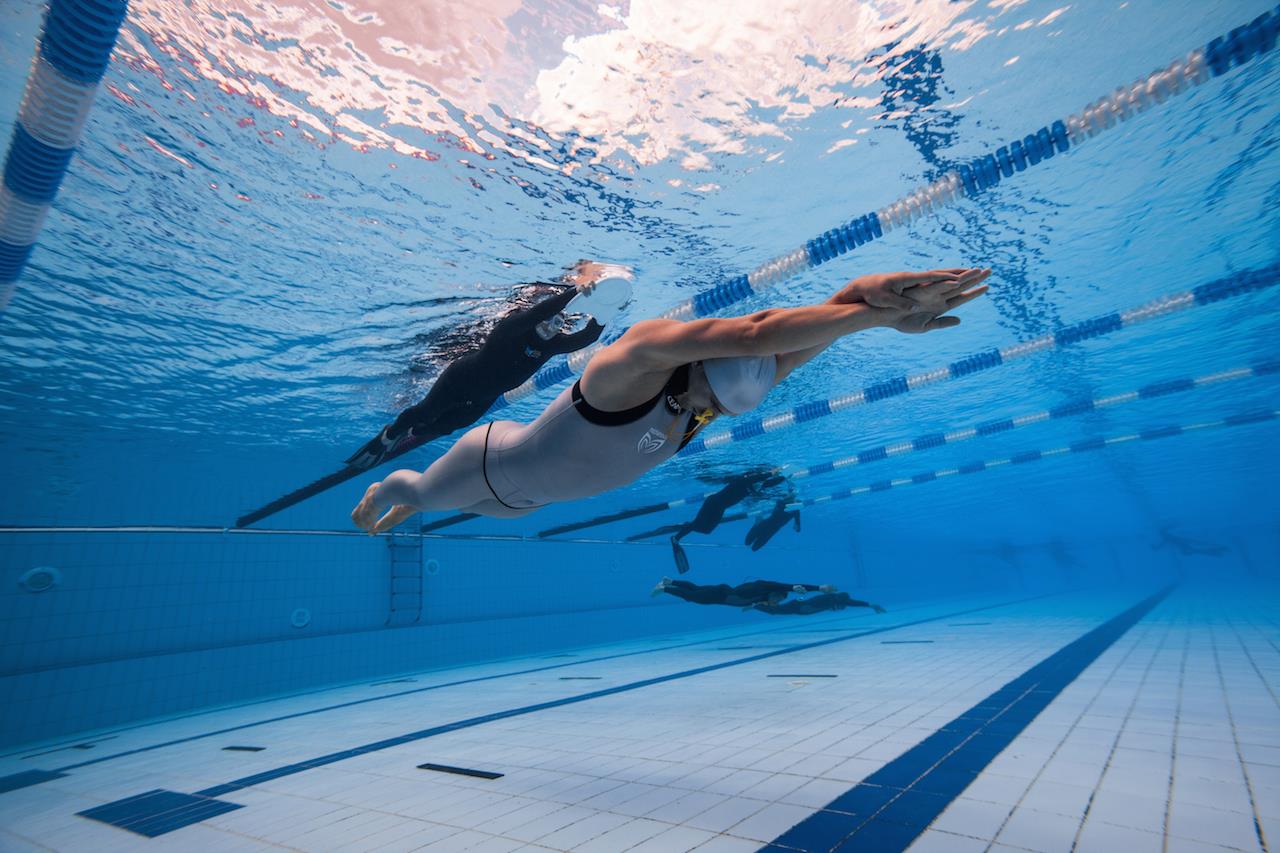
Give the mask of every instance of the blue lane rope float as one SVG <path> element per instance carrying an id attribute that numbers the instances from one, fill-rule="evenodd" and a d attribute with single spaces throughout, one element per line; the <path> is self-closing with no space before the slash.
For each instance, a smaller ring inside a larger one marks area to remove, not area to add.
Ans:
<path id="1" fill-rule="evenodd" d="M 1257 424 L 1275 420 L 1280 414 L 1278 409 L 1264 408 L 1239 413 L 1217 420 L 1157 427 L 1136 432 L 1106 437 L 1092 437 L 1063 446 L 1025 451 L 1001 458 L 978 461 L 956 467 L 920 472 L 912 476 L 885 480 L 843 489 L 813 498 L 805 498 L 785 504 L 785 509 L 790 511 L 867 494 L 887 491 L 895 488 L 932 482 L 952 476 L 977 473 L 1011 465 L 1021 465 L 1056 457 L 1104 449 L 1131 442 L 1161 439 L 1211 429 Z M 764 516 L 766 512 L 752 512 L 750 516 Z"/>
<path id="2" fill-rule="evenodd" d="M 904 375 L 878 382 L 856 392 L 829 399 L 808 401 L 780 414 L 740 418 L 733 428 L 691 441 L 681 453 L 694 454 L 720 446 L 779 431 L 844 410 L 906 394 L 923 386 L 952 380 L 989 370 L 1023 357 L 1089 340 L 1158 317 L 1268 288 L 1280 283 L 1280 262 L 1266 267 L 1225 277 L 1184 292 L 1160 298 L 1125 311 L 1117 311 L 1065 326 L 1047 334 L 998 349 L 993 348 L 969 355 L 948 365 L 915 375 Z"/>
<path id="3" fill-rule="evenodd" d="M 1153 73 L 1096 100 L 1077 113 L 1051 123 L 980 156 L 877 210 L 863 214 L 748 272 L 698 294 L 668 309 L 660 318 L 686 320 L 708 316 L 877 239 L 893 229 L 909 225 L 922 216 L 951 204 L 962 196 L 973 197 L 1011 177 L 1067 151 L 1170 98 L 1274 49 L 1280 29 L 1280 5 Z M 527 382 L 506 393 L 494 410 L 565 382 L 583 371 L 592 356 L 606 344 L 597 343 L 538 373 Z"/>
<path id="4" fill-rule="evenodd" d="M 805 466 L 785 465 L 775 470 L 792 481 L 824 475 L 855 466 L 863 466 L 885 460 L 1001 433 L 1044 422 L 1083 415 L 1097 410 L 1193 390 L 1246 378 L 1280 374 L 1280 359 L 1194 377 L 1183 377 L 1156 382 L 1123 392 L 1078 398 L 1052 407 L 1011 417 L 987 421 L 973 426 L 922 435 L 861 450 L 854 454 Z M 641 507 L 541 531 L 537 536 L 544 537 L 697 504 L 716 493 L 711 490 L 687 497 Z"/>
<path id="5" fill-rule="evenodd" d="M 127 11 L 127 0 L 52 0 L 48 9 L 5 162 L 0 195 L 0 312 L 8 305 L 16 283 L 31 254 L 49 208 L 66 173 Z"/>

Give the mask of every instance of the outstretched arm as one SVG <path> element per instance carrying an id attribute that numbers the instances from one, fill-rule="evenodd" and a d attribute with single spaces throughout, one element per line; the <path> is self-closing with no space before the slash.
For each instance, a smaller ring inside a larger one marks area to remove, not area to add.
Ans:
<path id="1" fill-rule="evenodd" d="M 978 286 L 990 275 L 990 270 L 974 268 L 937 270 L 924 273 L 904 273 L 876 274 L 861 277 L 852 281 L 829 299 L 828 304 L 864 303 L 872 306 L 894 310 L 906 314 L 902 321 L 886 324 L 905 332 L 922 332 L 959 325 L 960 319 L 942 314 L 980 295 L 987 288 Z M 780 382 L 794 370 L 820 354 L 834 342 L 834 338 L 826 342 L 799 350 L 779 354 L 776 381 Z"/>
<path id="2" fill-rule="evenodd" d="M 573 298 L 577 296 L 579 292 L 577 288 L 568 286 L 561 291 L 539 302 L 522 312 L 523 316 L 534 323 L 538 323 L 551 317 L 563 310 Z"/>
<path id="3" fill-rule="evenodd" d="M 981 295 L 987 288 L 960 289 L 963 274 L 970 284 L 977 284 L 988 272 L 937 270 L 924 273 L 900 273 L 856 279 L 828 302 L 788 309 L 768 309 L 740 317 L 703 319 L 686 322 L 659 319 L 638 323 L 593 359 L 582 379 L 584 391 L 595 405 L 609 409 L 623 409 L 652 397 L 663 385 L 673 369 L 690 362 L 720 357 L 780 355 L 777 380 L 840 337 L 880 325 L 912 333 L 955 325 L 959 319 L 939 317 L 943 313 Z M 881 307 L 866 299 L 863 292 L 874 291 L 878 299 L 899 285 L 917 288 L 917 295 L 928 303 L 899 298 L 914 305 L 928 305 L 923 311 L 911 311 L 902 307 Z M 918 288 L 927 282 L 931 288 Z"/>

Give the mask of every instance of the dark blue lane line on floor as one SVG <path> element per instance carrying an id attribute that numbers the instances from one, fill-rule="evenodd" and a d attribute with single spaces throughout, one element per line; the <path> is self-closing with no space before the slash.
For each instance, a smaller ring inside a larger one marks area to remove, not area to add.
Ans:
<path id="1" fill-rule="evenodd" d="M 211 802 L 238 808 L 242 806 L 213 799 L 249 787 L 382 750 L 497 721 L 581 703 L 760 661 L 869 636 L 1008 606 L 1007 602 L 958 611 L 899 624 L 852 633 L 677 672 L 577 695 L 478 716 L 397 736 L 251 775 L 190 794 L 161 790 L 156 790 L 77 813 L 124 829 L 148 835 L 167 833 L 210 817 Z"/>
<path id="2" fill-rule="evenodd" d="M 744 633 L 608 655 L 463 679 L 404 690 L 277 716 L 123 751 L 67 765 L 51 771 L 39 771 L 51 774 L 44 778 L 22 773 L 0 777 L 0 793 L 25 787 L 65 775 L 70 771 L 125 757 L 278 722 L 286 721 L 347 708 L 441 689 L 539 673 L 574 666 L 610 661 L 628 657 L 686 648 L 766 633 L 779 633 L 774 629 L 759 629 Z M 1029 598 L 1005 602 L 990 607 L 1007 606 L 1034 599 Z M 830 629 L 846 633 L 851 628 Z M 325 692 L 340 688 L 328 687 L 319 692 Z M 837 620 L 824 620 L 823 625 Z"/>
<path id="3" fill-rule="evenodd" d="M 1090 665 L 1167 596 L 1171 588 L 1155 594 L 1080 637 L 1020 675 L 776 839 L 763 850 L 775 853 L 831 853 L 835 851 L 874 851 L 878 853 L 899 853 L 909 846 L 1027 725 Z"/>

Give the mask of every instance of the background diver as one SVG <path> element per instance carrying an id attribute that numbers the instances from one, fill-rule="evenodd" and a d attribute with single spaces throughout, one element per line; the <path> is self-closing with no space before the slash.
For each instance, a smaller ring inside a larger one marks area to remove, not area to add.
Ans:
<path id="1" fill-rule="evenodd" d="M 885 609 L 881 606 L 854 599 L 844 592 L 834 592 L 778 603 L 764 603 L 754 605 L 754 609 L 771 615 L 810 615 L 822 612 L 838 611 L 851 607 L 868 607 L 878 614 L 884 613 Z"/>
<path id="2" fill-rule="evenodd" d="M 785 527 L 788 522 L 792 523 L 796 532 L 801 531 L 800 514 L 798 510 L 790 511 L 786 509 L 787 501 L 777 501 L 770 515 L 757 520 L 745 535 L 744 544 L 750 545 L 752 551 L 758 551 L 765 546 L 778 531 Z"/>
<path id="3" fill-rule="evenodd" d="M 625 485 L 669 459 L 716 416 L 741 414 L 756 407 L 773 386 L 843 336 L 878 326 L 914 334 L 955 326 L 960 319 L 944 314 L 984 294 L 990 270 L 971 268 L 867 275 L 853 280 L 823 303 L 792 308 L 768 309 L 744 316 L 683 321 L 660 319 L 639 322 L 592 358 L 581 378 L 558 395 L 531 424 L 500 420 L 470 429 L 424 472 L 399 470 L 370 485 L 350 516 L 356 526 L 371 533 L 387 531 L 417 512 L 460 510 L 501 518 L 520 517 L 550 503 L 581 499 Z"/>
<path id="4" fill-rule="evenodd" d="M 605 325 L 629 297 L 628 269 L 581 259 L 562 280 L 567 285 L 560 292 L 526 308 L 514 310 L 499 320 L 479 348 L 452 361 L 437 377 L 424 400 L 402 411 L 397 418 L 347 460 L 346 464 L 367 469 L 375 466 L 405 443 L 420 444 L 475 424 L 502 395 L 526 382 L 554 355 L 574 352 L 594 343 L 602 333 Z M 581 330 L 566 334 L 561 331 L 565 309 L 578 297 L 584 311 L 589 304 L 596 311 Z M 593 293 L 601 279 L 609 280 L 608 292 Z"/>
<path id="5" fill-rule="evenodd" d="M 665 577 L 650 593 L 655 596 L 665 593 L 689 602 L 706 605 L 721 605 L 744 608 L 766 603 L 779 604 L 792 593 L 816 592 L 835 593 L 835 587 L 829 585 L 795 584 L 764 580 L 749 581 L 735 586 L 726 584 L 700 585 L 681 580 L 674 580 Z"/>
<path id="6" fill-rule="evenodd" d="M 776 468 L 751 471 L 732 477 L 721 489 L 705 498 L 693 520 L 681 525 L 670 540 L 677 569 L 682 574 L 689 572 L 689 561 L 680 541 L 690 533 L 710 534 L 725 520 L 726 511 L 759 490 L 782 483 L 785 479 L 778 474 Z"/>

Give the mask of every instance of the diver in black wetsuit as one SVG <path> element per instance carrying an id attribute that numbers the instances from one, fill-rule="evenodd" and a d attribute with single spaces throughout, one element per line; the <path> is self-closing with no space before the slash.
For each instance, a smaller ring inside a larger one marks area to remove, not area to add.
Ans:
<path id="1" fill-rule="evenodd" d="M 789 522 L 794 523 L 794 528 L 798 533 L 801 529 L 799 511 L 786 511 L 786 502 L 778 501 L 770 515 L 757 521 L 748 532 L 744 540 L 744 544 L 750 544 L 752 551 L 758 551 L 768 543 L 775 534 Z"/>
<path id="2" fill-rule="evenodd" d="M 875 613 L 880 614 L 885 612 L 884 608 L 867 602 L 854 599 L 844 592 L 822 594 L 805 599 L 798 599 L 782 603 L 763 603 L 754 605 L 754 609 L 772 615 L 810 615 L 821 612 L 836 611 L 851 607 L 870 607 Z"/>
<path id="3" fill-rule="evenodd" d="M 710 534 L 724 519 L 726 511 L 759 489 L 779 484 L 785 480 L 773 469 L 748 472 L 734 477 L 720 490 L 704 499 L 694 519 L 682 525 L 670 540 L 677 569 L 682 574 L 689 570 L 689 562 L 679 541 L 690 533 Z"/>
<path id="4" fill-rule="evenodd" d="M 605 327 L 592 318 L 583 329 L 571 334 L 554 333 L 544 339 L 538 326 L 559 314 L 582 291 L 571 284 L 558 293 L 526 309 L 514 311 L 499 321 L 479 349 L 452 361 L 438 377 L 425 398 L 417 404 L 403 411 L 373 439 L 347 460 L 347 465 L 365 468 L 374 467 L 401 443 L 409 439 L 421 443 L 469 426 L 480 420 L 501 395 L 525 382 L 554 355 L 573 352 L 595 343 Z M 590 273 L 591 262 L 580 262 L 571 278 Z"/>
<path id="5" fill-rule="evenodd" d="M 708 605 L 722 605 L 746 608 L 762 604 L 779 604 L 791 593 L 816 592 L 832 593 L 836 589 L 830 585 L 794 584 L 763 580 L 751 581 L 732 587 L 726 584 L 700 585 L 685 581 L 664 578 L 650 593 L 655 596 L 666 593 L 693 603 Z"/>

